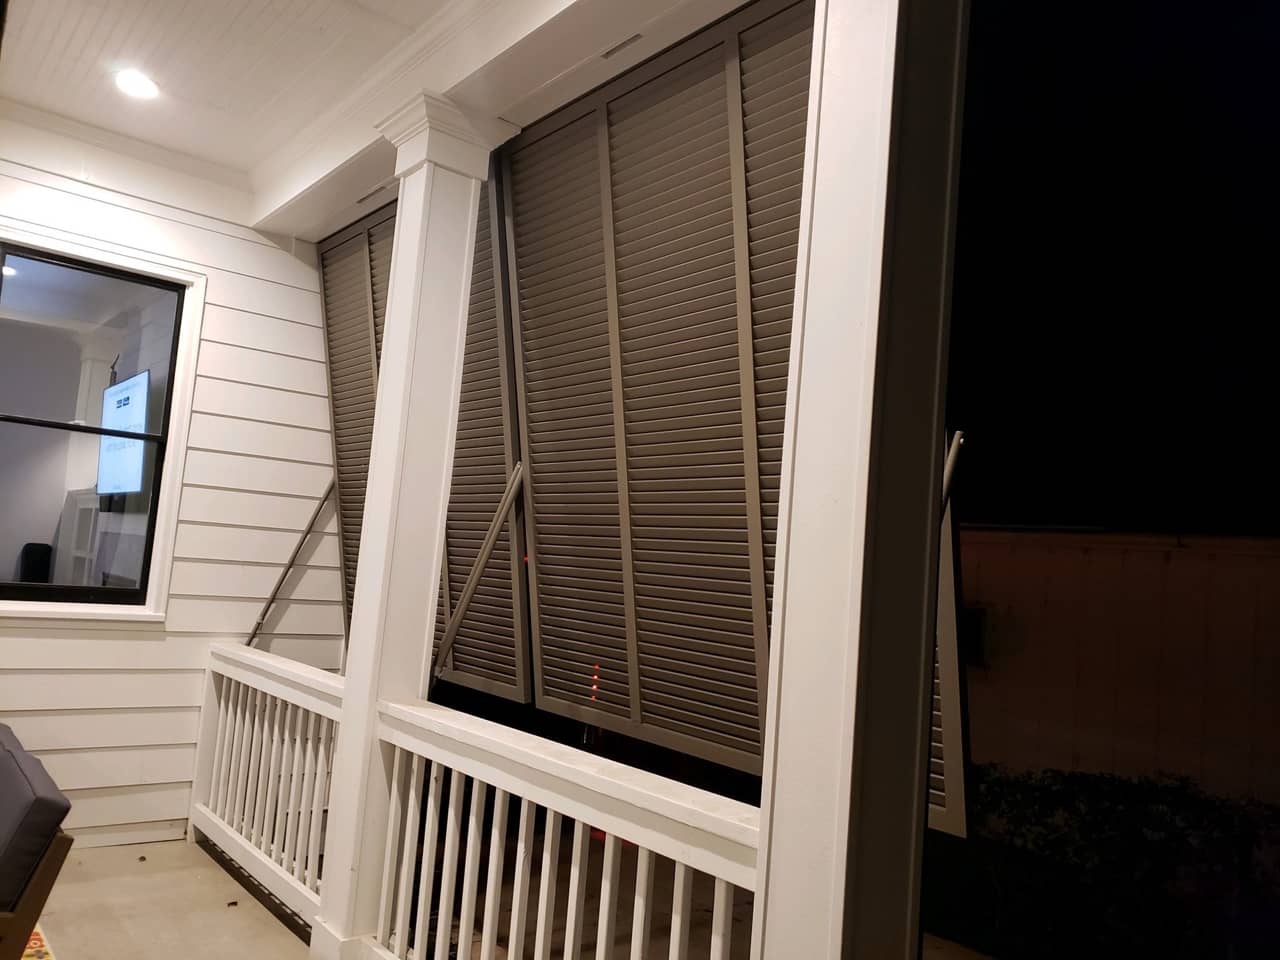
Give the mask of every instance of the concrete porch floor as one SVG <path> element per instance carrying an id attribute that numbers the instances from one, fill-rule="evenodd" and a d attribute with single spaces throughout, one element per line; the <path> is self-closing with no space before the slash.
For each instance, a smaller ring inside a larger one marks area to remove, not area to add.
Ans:
<path id="1" fill-rule="evenodd" d="M 72 850 L 41 918 L 41 925 L 58 960 L 240 960 L 244 958 L 278 958 L 282 960 L 306 960 L 308 947 L 274 916 L 200 847 L 179 841 L 118 847 Z M 924 960 L 984 960 L 979 954 L 926 935 Z"/>
<path id="2" fill-rule="evenodd" d="M 255 958 L 305 960 L 309 948 L 203 850 L 184 841 L 77 850 L 74 845 L 39 922 L 58 960 L 225 960 Z"/>

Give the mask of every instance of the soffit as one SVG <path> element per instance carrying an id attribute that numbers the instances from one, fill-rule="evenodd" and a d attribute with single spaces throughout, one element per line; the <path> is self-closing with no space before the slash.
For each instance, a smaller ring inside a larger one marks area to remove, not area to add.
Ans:
<path id="1" fill-rule="evenodd" d="M 443 6 L 441 0 L 10 0 L 0 67 L 0 98 L 241 171 L 249 171 L 342 97 L 387 54 Z M 131 101 L 115 90 L 113 72 L 124 67 L 140 68 L 158 83 L 162 95 L 154 101 Z"/>

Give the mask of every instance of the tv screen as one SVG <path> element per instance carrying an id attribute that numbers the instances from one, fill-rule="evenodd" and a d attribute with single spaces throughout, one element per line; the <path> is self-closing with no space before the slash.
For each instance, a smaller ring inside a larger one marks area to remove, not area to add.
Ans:
<path id="1" fill-rule="evenodd" d="M 141 492 L 143 487 L 144 441 L 125 437 L 103 436 L 100 441 L 97 487 L 98 495 L 133 493 Z M 106 429 L 145 433 L 149 392 L 149 369 L 107 387 L 104 391 L 101 424 Z"/>

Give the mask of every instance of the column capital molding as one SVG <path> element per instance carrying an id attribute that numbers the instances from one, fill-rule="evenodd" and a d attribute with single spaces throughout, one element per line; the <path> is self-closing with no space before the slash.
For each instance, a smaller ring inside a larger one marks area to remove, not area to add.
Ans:
<path id="1" fill-rule="evenodd" d="M 396 176 L 403 177 L 429 161 L 478 180 L 487 179 L 489 152 L 518 133 L 520 128 L 503 120 L 463 108 L 446 98 L 427 92 L 417 93 L 376 125 L 379 132 L 397 148 Z"/>

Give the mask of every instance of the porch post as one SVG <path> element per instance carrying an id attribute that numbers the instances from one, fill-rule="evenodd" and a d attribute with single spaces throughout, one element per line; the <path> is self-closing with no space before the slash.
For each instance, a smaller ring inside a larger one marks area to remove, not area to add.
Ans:
<path id="1" fill-rule="evenodd" d="M 817 0 L 794 314 L 784 440 L 765 747 L 758 891 L 755 904 L 752 958 L 835 958 L 841 956 L 856 720 L 867 508 L 898 7 L 898 0 Z"/>
<path id="2" fill-rule="evenodd" d="M 454 443 L 479 192 L 493 148 L 518 131 L 504 121 L 468 115 L 448 101 L 428 94 L 416 96 L 378 126 L 396 148 L 399 198 L 360 555 L 353 606 L 343 712 L 334 760 L 320 914 L 313 926 L 311 957 L 333 960 L 363 957 L 360 938 L 375 931 L 390 776 L 375 730 L 378 700 L 411 700 L 422 696 L 432 638 Z"/>

